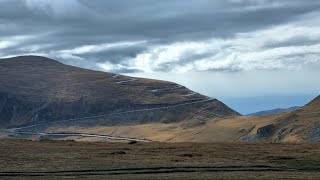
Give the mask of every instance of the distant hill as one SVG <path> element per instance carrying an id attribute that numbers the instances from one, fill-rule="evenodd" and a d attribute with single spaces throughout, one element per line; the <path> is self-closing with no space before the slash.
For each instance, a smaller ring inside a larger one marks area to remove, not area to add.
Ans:
<path id="1" fill-rule="evenodd" d="M 198 121 L 205 122 L 213 118 L 218 118 L 238 115 L 240 114 L 228 107 L 217 99 L 213 99 L 192 91 L 178 84 L 170 82 L 150 79 L 137 78 L 115 74 L 84 69 L 63 64 L 57 61 L 43 57 L 35 56 L 22 56 L 4 59 L 0 59 L 0 126 L 5 127 L 15 127 L 75 119 L 73 122 L 79 125 L 85 120 L 93 125 L 102 124 L 131 124 L 155 122 L 167 123 L 171 122 L 190 121 Z"/>
<path id="2" fill-rule="evenodd" d="M 299 106 L 292 106 L 294 107 L 284 108 L 278 108 L 270 110 L 256 112 L 254 113 L 248 114 L 245 116 L 255 116 L 270 115 L 279 113 L 284 112 L 295 110 L 301 107 Z"/>

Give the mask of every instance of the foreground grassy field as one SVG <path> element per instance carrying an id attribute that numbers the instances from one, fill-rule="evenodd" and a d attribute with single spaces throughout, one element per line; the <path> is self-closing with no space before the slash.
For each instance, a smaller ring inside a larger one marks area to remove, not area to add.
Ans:
<path id="1" fill-rule="evenodd" d="M 53 141 L 4 140 L 0 140 L 0 179 L 8 178 L 19 179 L 31 178 L 29 179 L 59 179 L 68 178 L 99 179 L 103 178 L 116 179 L 193 179 L 201 178 L 206 179 L 246 179 L 250 178 L 255 179 L 268 179 L 272 178 L 295 179 L 320 179 L 320 144 L 251 144 L 229 143 L 143 143 L 129 144 L 125 143 L 93 142 Z"/>

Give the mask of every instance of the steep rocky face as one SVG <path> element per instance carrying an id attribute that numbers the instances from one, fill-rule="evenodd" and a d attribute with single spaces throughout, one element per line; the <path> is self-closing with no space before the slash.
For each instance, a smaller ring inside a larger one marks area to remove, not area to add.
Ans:
<path id="1" fill-rule="evenodd" d="M 35 56 L 22 56 L 18 57 L 5 59 L 0 59 L 0 126 L 5 127 L 11 127 L 63 120 L 67 119 L 101 115 L 106 114 L 141 110 L 143 111 L 132 112 L 110 117 L 103 117 L 102 121 L 112 121 L 112 124 L 125 123 L 160 122 L 174 122 L 186 120 L 205 121 L 213 118 L 240 115 L 216 99 L 212 99 L 197 93 L 177 84 L 170 82 L 130 77 L 102 72 L 83 69 L 66 65 L 47 58 Z M 88 119 L 94 121 L 94 117 Z"/>
<path id="2" fill-rule="evenodd" d="M 275 129 L 276 127 L 272 124 L 268 125 L 262 127 L 257 130 L 257 136 L 262 138 L 266 138 L 271 136 L 275 131 Z"/>

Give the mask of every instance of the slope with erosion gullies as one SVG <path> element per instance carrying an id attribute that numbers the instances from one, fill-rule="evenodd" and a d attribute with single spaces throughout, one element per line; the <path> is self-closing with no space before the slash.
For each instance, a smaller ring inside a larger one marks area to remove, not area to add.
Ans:
<path id="1" fill-rule="evenodd" d="M 244 138 L 244 140 L 249 141 L 256 141 L 279 142 L 320 142 L 320 96 L 319 96 L 313 100 L 309 103 L 302 107 L 296 110 L 285 113 L 281 113 L 276 115 L 266 116 L 261 117 L 262 120 L 269 118 L 270 120 L 269 122 L 264 124 L 264 126 L 258 127 L 249 135 Z"/>
<path id="2" fill-rule="evenodd" d="M 180 85 L 171 82 L 131 77 L 109 73 L 89 70 L 66 65 L 48 58 L 35 56 L 22 56 L 12 58 L 0 59 L 0 126 L 5 127 L 14 127 L 25 126 L 35 124 L 42 124 L 70 119 L 89 117 L 86 122 L 109 124 L 127 124 L 147 122 L 177 122 L 185 120 L 195 122 L 205 122 L 212 118 L 233 116 L 239 114 L 216 99 L 212 99 L 192 91 Z M 112 113 L 118 113 L 117 116 L 111 116 Z"/>

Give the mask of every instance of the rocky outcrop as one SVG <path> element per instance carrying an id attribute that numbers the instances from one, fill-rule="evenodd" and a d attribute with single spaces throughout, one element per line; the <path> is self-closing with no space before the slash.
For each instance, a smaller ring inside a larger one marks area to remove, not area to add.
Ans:
<path id="1" fill-rule="evenodd" d="M 267 138 L 271 136 L 275 133 L 276 126 L 274 124 L 270 124 L 259 128 L 257 131 L 257 136 L 260 138 Z"/>

